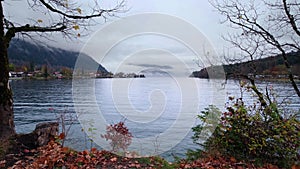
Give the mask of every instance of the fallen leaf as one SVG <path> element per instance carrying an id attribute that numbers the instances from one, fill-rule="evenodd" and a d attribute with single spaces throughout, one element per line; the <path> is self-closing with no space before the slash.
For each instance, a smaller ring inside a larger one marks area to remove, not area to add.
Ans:
<path id="1" fill-rule="evenodd" d="M 23 151 L 24 153 L 28 153 L 31 152 L 27 149 L 24 149 Z"/>
<path id="2" fill-rule="evenodd" d="M 234 157 L 230 157 L 230 161 L 233 163 L 236 163 L 237 161 Z"/>
<path id="3" fill-rule="evenodd" d="M 293 164 L 292 169 L 300 169 L 300 165 L 294 165 Z"/>
<path id="4" fill-rule="evenodd" d="M 115 158 L 111 158 L 110 161 L 112 162 L 116 162 L 117 161 L 117 157 L 113 157 Z"/>

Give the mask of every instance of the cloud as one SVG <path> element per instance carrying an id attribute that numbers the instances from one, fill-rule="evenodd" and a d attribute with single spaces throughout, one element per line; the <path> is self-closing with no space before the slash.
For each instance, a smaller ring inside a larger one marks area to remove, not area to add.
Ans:
<path id="1" fill-rule="evenodd" d="M 168 70 L 173 69 L 173 67 L 168 65 L 162 65 L 148 64 L 142 64 L 128 63 L 127 65 L 135 66 L 147 68 L 158 69 L 167 69 Z"/>

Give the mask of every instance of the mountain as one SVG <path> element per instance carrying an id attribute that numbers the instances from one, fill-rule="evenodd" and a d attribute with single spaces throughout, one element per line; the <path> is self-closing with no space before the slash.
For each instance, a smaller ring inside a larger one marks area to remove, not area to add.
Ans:
<path id="1" fill-rule="evenodd" d="M 20 66 L 32 64 L 39 67 L 43 65 L 47 65 L 52 67 L 55 68 L 66 67 L 71 68 L 73 69 L 75 65 L 79 52 L 71 51 L 39 44 L 35 44 L 24 40 L 16 39 L 12 39 L 12 40 L 8 49 L 9 62 L 17 66 Z M 83 58 L 84 62 L 94 64 L 98 64 L 98 63 L 93 60 L 92 58 L 87 55 L 83 54 L 80 54 L 85 57 Z M 107 73 L 108 72 L 103 66 L 99 64 L 98 71 Z"/>
<path id="2" fill-rule="evenodd" d="M 253 74 L 253 66 L 251 65 L 255 65 L 256 69 L 256 74 L 266 76 L 264 75 L 273 76 L 277 76 L 287 75 L 287 71 L 283 60 L 281 55 L 276 55 L 278 56 L 275 56 L 259 59 L 252 62 L 251 61 L 239 63 L 224 65 L 212 66 L 205 68 L 204 68 L 199 71 L 195 71 L 189 76 L 192 77 L 205 78 L 209 78 L 208 76 L 208 72 L 213 69 L 223 67 L 225 73 L 227 77 L 228 78 L 233 77 L 237 75 L 246 75 Z M 300 51 L 296 52 L 292 52 L 287 55 L 288 61 L 291 65 L 293 74 L 299 77 L 300 75 Z"/>
<path id="3" fill-rule="evenodd" d="M 170 75 L 169 73 L 161 70 L 155 69 L 145 69 L 147 70 L 142 70 L 140 73 L 145 75 L 147 77 L 169 77 Z"/>

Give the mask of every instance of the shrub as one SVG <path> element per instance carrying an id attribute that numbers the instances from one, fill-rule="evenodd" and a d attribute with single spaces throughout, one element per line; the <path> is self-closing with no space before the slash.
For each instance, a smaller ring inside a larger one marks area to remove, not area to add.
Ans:
<path id="1" fill-rule="evenodd" d="M 112 148 L 112 152 L 117 153 L 119 153 L 121 149 L 122 150 L 125 156 L 125 153 L 129 145 L 131 144 L 132 138 L 133 137 L 131 133 L 125 125 L 124 122 L 118 122 L 120 123 L 108 125 L 106 129 L 106 134 L 102 135 L 101 136 L 101 137 L 107 139 L 105 140 L 110 140 L 110 144 Z"/>
<path id="2" fill-rule="evenodd" d="M 232 156 L 240 160 L 253 161 L 258 164 L 263 163 L 270 163 L 275 164 L 281 167 L 289 167 L 299 159 L 298 154 L 300 143 L 300 123 L 296 116 L 282 117 L 283 112 L 279 112 L 274 103 L 272 103 L 264 108 L 253 106 L 246 106 L 242 99 L 235 100 L 231 97 L 227 107 L 227 111 L 223 112 L 219 123 L 211 137 L 203 144 L 201 144 L 206 152 L 217 152 L 223 155 Z M 202 123 L 193 128 L 194 134 L 193 138 L 194 142 L 199 143 L 199 137 L 205 123 Z M 199 115 L 198 118 L 203 121 L 211 111 L 219 111 L 219 110 L 211 106 Z"/>

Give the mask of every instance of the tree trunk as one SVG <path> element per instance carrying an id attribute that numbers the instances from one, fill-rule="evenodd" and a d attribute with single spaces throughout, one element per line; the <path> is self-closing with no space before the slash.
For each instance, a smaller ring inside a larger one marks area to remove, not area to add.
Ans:
<path id="1" fill-rule="evenodd" d="M 14 117 L 13 108 L 13 101 L 12 94 L 9 83 L 9 64 L 7 51 L 8 45 L 9 42 L 6 40 L 4 30 L 4 19 L 2 3 L 4 1 L 0 1 L 0 13 L 1 17 L 0 30 L 0 140 L 5 139 L 9 137 L 14 134 L 15 134 Z"/>

